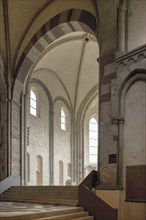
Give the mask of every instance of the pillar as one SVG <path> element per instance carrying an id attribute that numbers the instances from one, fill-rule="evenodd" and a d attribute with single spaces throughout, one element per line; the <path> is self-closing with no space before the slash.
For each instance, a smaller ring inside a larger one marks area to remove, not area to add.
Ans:
<path id="1" fill-rule="evenodd" d="M 118 52 L 120 53 L 124 53 L 125 51 L 125 41 L 126 31 L 125 26 L 126 12 L 127 8 L 126 10 L 126 0 L 124 0 L 122 4 L 119 6 L 118 11 Z"/>

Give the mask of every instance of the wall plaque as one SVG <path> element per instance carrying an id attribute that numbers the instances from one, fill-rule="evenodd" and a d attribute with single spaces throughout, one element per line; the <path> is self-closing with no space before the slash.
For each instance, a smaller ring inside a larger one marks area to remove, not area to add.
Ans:
<path id="1" fill-rule="evenodd" d="M 126 169 L 126 199 L 127 201 L 140 202 L 146 202 L 146 165 L 139 165 L 135 166 L 127 166 Z"/>

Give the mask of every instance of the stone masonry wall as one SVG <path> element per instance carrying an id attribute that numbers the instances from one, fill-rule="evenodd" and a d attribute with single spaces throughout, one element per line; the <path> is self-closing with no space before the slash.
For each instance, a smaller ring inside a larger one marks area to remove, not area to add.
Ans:
<path id="1" fill-rule="evenodd" d="M 29 185 L 35 185 L 37 184 L 36 180 L 37 162 L 37 156 L 41 156 L 42 160 L 42 185 L 50 184 L 49 183 L 49 108 L 48 99 L 45 93 L 42 88 L 41 88 L 37 85 L 33 84 L 30 86 L 37 88 L 37 90 L 39 97 L 39 101 L 38 99 L 39 104 L 38 108 L 39 112 L 37 117 L 34 116 L 29 113 L 29 100 L 28 102 L 27 123 L 27 152 L 29 153 L 30 157 L 30 180 Z"/>
<path id="2" fill-rule="evenodd" d="M 54 110 L 54 183 L 55 185 L 59 185 L 60 183 L 59 179 L 60 179 L 62 175 L 63 183 L 63 185 L 66 185 L 68 181 L 69 183 L 71 180 L 71 179 L 69 167 L 71 163 L 71 146 L 70 141 L 71 141 L 70 137 L 71 133 L 70 131 L 71 121 L 70 117 L 71 117 L 67 108 L 63 102 L 59 100 L 55 103 Z M 64 109 L 66 114 L 66 118 L 67 126 L 65 131 L 61 129 L 61 109 L 62 107 L 66 107 Z M 59 168 L 59 163 L 60 161 L 63 165 L 63 169 L 62 174 L 60 173 Z"/>

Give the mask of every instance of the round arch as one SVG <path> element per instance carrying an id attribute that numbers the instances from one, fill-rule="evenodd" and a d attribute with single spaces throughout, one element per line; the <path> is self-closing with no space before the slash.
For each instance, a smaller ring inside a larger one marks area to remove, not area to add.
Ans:
<path id="1" fill-rule="evenodd" d="M 83 179 L 84 169 L 84 160 L 82 159 L 80 162 L 80 158 L 84 158 L 83 156 L 84 152 L 84 134 L 83 130 L 84 126 L 84 121 L 86 113 L 88 109 L 88 108 L 93 101 L 98 95 L 98 85 L 95 85 L 87 94 L 81 103 L 79 107 L 78 111 L 76 115 L 76 137 L 77 135 L 76 142 L 76 149 L 77 155 L 76 153 L 77 163 L 78 176 L 78 180 L 79 182 Z"/>
<path id="2" fill-rule="evenodd" d="M 79 31 L 81 31 L 89 33 L 97 37 L 98 40 L 97 23 L 97 21 L 95 17 L 89 12 L 84 10 L 78 9 L 69 9 L 71 10 L 64 11 L 61 13 L 55 16 L 43 25 L 39 31 L 34 35 L 26 47 L 24 51 L 21 56 L 15 71 L 14 78 L 15 82 L 14 91 L 15 93 L 15 89 L 18 83 L 19 85 L 24 83 L 26 77 L 31 69 L 31 68 L 33 64 L 38 58 L 43 51 L 53 42 L 60 37 L 68 33 Z M 62 23 L 62 17 L 66 17 Z"/>
<path id="3" fill-rule="evenodd" d="M 119 185 L 123 185 L 123 148 L 124 143 L 123 143 L 125 124 L 125 100 L 127 92 L 128 92 L 132 85 L 138 81 L 146 81 L 146 71 L 141 69 L 142 70 L 135 70 L 130 73 L 125 79 L 121 85 L 120 89 L 119 90 L 119 133 L 118 156 L 118 179 Z"/>
<path id="4" fill-rule="evenodd" d="M 89 12 L 84 10 L 78 9 L 70 9 L 55 16 L 43 25 L 37 33 L 33 37 L 28 44 L 22 54 L 15 71 L 14 76 L 13 95 L 13 99 L 12 114 L 20 116 L 20 110 L 22 102 L 21 96 L 22 96 L 24 84 L 27 77 L 32 70 L 33 66 L 40 57 L 43 52 L 47 49 L 50 44 L 60 37 L 68 33 L 80 31 L 86 32 L 91 34 L 97 37 L 97 25 L 95 16 Z M 22 128 L 21 123 L 15 121 L 13 116 L 11 126 L 13 131 L 17 127 L 19 132 Z M 19 148 L 20 144 L 23 145 L 21 138 L 17 138 L 17 149 Z M 12 146 L 14 145 L 16 140 L 12 138 Z M 17 171 L 14 170 L 14 174 L 19 175 Z M 64 20 L 62 21 L 61 17 L 64 17 Z M 72 132 L 74 132 L 74 128 L 73 130 Z M 13 168 L 10 169 L 13 170 Z M 75 180 L 75 174 L 74 177 Z M 22 111 L 23 113 L 23 108 Z"/>
<path id="5" fill-rule="evenodd" d="M 140 70 L 135 70 L 130 73 L 125 79 L 121 85 L 120 89 L 119 90 L 119 95 L 120 99 L 118 100 L 120 100 L 119 107 L 119 111 L 120 117 L 123 117 L 124 113 L 124 102 L 125 96 L 130 86 L 136 81 L 140 79 L 146 79 L 146 70 L 142 69 Z"/>

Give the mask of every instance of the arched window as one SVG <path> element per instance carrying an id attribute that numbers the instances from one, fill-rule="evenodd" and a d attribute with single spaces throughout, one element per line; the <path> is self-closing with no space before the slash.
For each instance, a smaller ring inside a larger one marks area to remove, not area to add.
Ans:
<path id="1" fill-rule="evenodd" d="M 35 92 L 31 89 L 30 92 L 30 114 L 34 116 L 37 116 L 37 97 Z"/>
<path id="2" fill-rule="evenodd" d="M 61 129 L 65 131 L 66 129 L 66 114 L 63 108 L 61 108 Z"/>
<path id="3" fill-rule="evenodd" d="M 89 122 L 89 163 L 93 164 L 97 164 L 97 154 L 98 138 L 98 125 L 96 119 L 93 117 L 92 117 Z"/>

